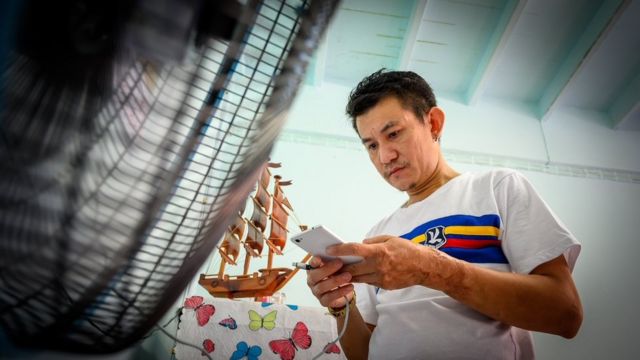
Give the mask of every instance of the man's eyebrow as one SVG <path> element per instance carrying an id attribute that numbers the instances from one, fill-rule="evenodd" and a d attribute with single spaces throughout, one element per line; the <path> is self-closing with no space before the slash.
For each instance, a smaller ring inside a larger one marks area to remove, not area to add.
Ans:
<path id="1" fill-rule="evenodd" d="M 385 132 L 390 128 L 396 125 L 398 123 L 395 121 L 388 121 L 390 122 L 386 123 L 380 131 L 380 133 L 384 133 Z"/>
<path id="2" fill-rule="evenodd" d="M 385 124 L 379 132 L 382 133 L 386 132 L 388 129 L 396 125 L 397 125 L 397 121 L 391 120 Z M 361 138 L 361 142 L 364 144 L 367 144 L 365 143 L 369 142 L 373 140 L 370 138 Z"/>

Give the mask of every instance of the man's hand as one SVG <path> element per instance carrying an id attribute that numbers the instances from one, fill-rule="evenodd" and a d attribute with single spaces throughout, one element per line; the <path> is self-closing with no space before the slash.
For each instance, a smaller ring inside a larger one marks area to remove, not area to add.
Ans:
<path id="1" fill-rule="evenodd" d="M 440 262 L 454 260 L 445 254 L 431 248 L 417 245 L 405 239 L 384 235 L 364 240 L 362 244 L 350 243 L 333 246 L 327 249 L 328 254 L 335 256 L 352 255 L 362 256 L 365 260 L 356 264 L 347 265 L 342 268 L 341 273 L 348 273 L 352 276 L 351 281 L 365 283 L 385 289 L 398 289 L 416 285 L 437 286 L 440 276 L 430 269 L 438 269 Z"/>
<path id="2" fill-rule="evenodd" d="M 307 284 L 322 306 L 327 307 L 339 308 L 346 305 L 345 295 L 349 302 L 353 296 L 353 286 L 351 283 L 351 274 L 347 272 L 342 272 L 338 273 L 343 267 L 342 261 L 338 259 L 323 263 L 321 259 L 314 257 L 309 264 L 316 269 L 307 271 Z"/>

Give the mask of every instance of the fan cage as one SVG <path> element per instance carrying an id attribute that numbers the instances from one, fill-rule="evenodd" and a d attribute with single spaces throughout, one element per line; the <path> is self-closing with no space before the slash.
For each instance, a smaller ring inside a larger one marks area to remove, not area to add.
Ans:
<path id="1" fill-rule="evenodd" d="M 99 111 L 87 118 L 76 103 L 93 105 L 86 91 L 64 93 L 64 103 L 37 75 L 37 67 L 20 55 L 10 54 L 4 78 L 25 86 L 3 89 L 8 106 L 3 110 L 0 189 L 0 323 L 16 344 L 79 352 L 109 352 L 119 350 L 140 339 L 174 302 L 215 247 L 228 221 L 245 200 L 284 123 L 283 114 L 290 105 L 311 55 L 336 6 L 336 1 L 265 0 L 246 3 L 232 41 L 209 40 L 200 48 L 191 48 L 184 65 L 172 66 L 137 60 L 132 56 L 119 56 L 114 70 L 113 91 L 106 101 L 98 101 Z M 53 122 L 45 112 L 38 114 L 24 109 L 49 107 L 59 101 Z M 47 143 L 45 154 L 31 146 Z M 29 129 L 14 119 L 30 119 Z M 78 119 L 70 121 L 64 117 L 76 114 Z"/>

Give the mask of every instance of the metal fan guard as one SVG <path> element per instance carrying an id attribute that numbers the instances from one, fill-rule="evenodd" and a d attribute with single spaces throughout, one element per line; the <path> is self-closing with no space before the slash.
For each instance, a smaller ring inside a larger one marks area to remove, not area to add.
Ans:
<path id="1" fill-rule="evenodd" d="M 26 57 L 10 53 L 4 75 L 5 86 L 0 103 L 0 261 L 0 325 L 17 345 L 87 353 L 114 352 L 137 342 L 172 305 L 214 249 L 230 219 L 247 197 L 284 123 L 284 116 L 301 82 L 307 64 L 336 7 L 337 1 L 265 0 L 246 3 L 231 41 L 206 41 L 203 47 L 189 51 L 187 65 L 171 66 L 121 56 L 114 67 L 113 91 L 107 100 L 91 102 L 91 92 L 45 87 L 37 66 Z"/>

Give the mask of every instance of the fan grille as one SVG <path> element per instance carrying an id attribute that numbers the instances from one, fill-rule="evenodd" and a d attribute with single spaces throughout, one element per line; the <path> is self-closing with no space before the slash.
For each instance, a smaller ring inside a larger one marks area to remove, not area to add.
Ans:
<path id="1" fill-rule="evenodd" d="M 172 304 L 214 248 L 229 219 L 245 199 L 282 126 L 284 111 L 289 107 L 309 59 L 337 4 L 323 0 L 314 2 L 266 0 L 247 4 L 232 41 L 207 41 L 203 47 L 189 50 L 187 65 L 171 66 L 131 60 L 134 56 L 119 54 L 110 84 L 114 86 L 106 100 L 84 87 L 64 85 L 54 86 L 42 68 L 23 55 L 11 54 L 4 75 L 5 85 L 3 91 L 7 106 L 2 110 L 0 152 L 0 322 L 17 343 L 72 351 L 103 352 L 118 350 L 138 340 Z"/>

